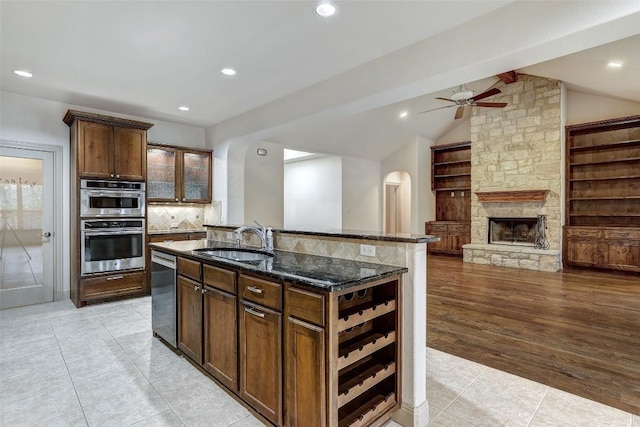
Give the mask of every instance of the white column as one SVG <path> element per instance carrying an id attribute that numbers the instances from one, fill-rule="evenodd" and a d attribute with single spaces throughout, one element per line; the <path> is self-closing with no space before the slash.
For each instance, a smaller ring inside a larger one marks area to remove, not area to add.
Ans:
<path id="1" fill-rule="evenodd" d="M 425 427 L 429 421 L 429 409 L 426 391 L 426 329 L 427 325 L 426 312 L 426 293 L 427 287 L 426 272 L 426 243 L 406 244 L 406 265 L 409 270 L 403 277 L 402 300 L 403 317 L 402 322 L 402 402 L 400 410 L 393 416 L 393 420 L 404 427 Z"/>

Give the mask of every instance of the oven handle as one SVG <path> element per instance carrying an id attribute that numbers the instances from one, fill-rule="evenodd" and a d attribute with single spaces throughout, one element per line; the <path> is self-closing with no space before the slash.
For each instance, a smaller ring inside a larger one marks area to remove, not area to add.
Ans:
<path id="1" fill-rule="evenodd" d="M 103 196 L 116 197 L 126 197 L 131 196 L 144 197 L 144 193 L 143 193 L 138 190 L 133 190 L 129 192 L 117 191 L 101 190 L 95 191 L 97 190 L 84 190 L 85 194 L 91 197 L 99 197 Z"/>
<path id="2" fill-rule="evenodd" d="M 120 231 L 89 231 L 83 230 L 82 233 L 86 236 L 112 235 L 138 234 L 144 234 L 144 229 L 124 229 Z"/>

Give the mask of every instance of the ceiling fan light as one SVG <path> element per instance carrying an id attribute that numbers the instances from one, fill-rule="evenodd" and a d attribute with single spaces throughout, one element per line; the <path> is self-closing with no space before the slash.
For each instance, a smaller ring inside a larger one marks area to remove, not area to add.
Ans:
<path id="1" fill-rule="evenodd" d="M 472 97 L 473 95 L 473 91 L 469 90 L 465 90 L 467 91 L 462 91 L 456 92 L 452 94 L 451 99 L 456 100 L 454 101 L 466 100 Z"/>

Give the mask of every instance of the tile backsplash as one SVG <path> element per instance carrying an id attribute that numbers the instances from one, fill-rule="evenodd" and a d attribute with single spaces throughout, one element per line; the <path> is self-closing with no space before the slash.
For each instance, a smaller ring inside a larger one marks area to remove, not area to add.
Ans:
<path id="1" fill-rule="evenodd" d="M 215 201 L 210 204 L 200 205 L 202 204 L 160 205 L 149 205 L 147 209 L 147 227 L 149 231 L 188 230 L 201 230 L 204 224 L 216 225 L 220 223 L 220 202 Z"/>

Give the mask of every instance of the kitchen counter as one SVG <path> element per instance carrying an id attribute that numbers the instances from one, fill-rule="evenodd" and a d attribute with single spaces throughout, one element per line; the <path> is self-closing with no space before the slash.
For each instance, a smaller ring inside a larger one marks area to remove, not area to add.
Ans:
<path id="1" fill-rule="evenodd" d="M 147 231 L 147 234 L 151 236 L 156 235 L 164 235 L 181 234 L 202 233 L 206 233 L 207 229 L 201 228 L 203 229 L 181 229 L 159 230 L 151 230 Z"/>
<path id="2" fill-rule="evenodd" d="M 367 231 L 343 229 L 300 230 L 282 229 L 272 228 L 273 233 L 291 234 L 311 236 L 330 237 L 345 239 L 356 239 L 393 242 L 416 243 L 427 243 L 439 241 L 439 237 L 431 235 L 427 235 L 406 233 L 387 233 L 376 231 Z M 203 224 L 207 229 L 216 230 L 233 231 L 243 225 L 213 225 Z"/>
<path id="3" fill-rule="evenodd" d="M 262 275 L 315 289 L 333 292 L 347 289 L 354 286 L 405 273 L 409 270 L 405 267 L 401 267 L 328 257 L 276 250 L 273 258 L 257 263 L 242 262 L 200 254 L 195 250 L 210 247 L 224 247 L 234 249 L 229 243 L 203 240 L 191 241 L 159 242 L 149 244 L 152 249 L 216 265 L 230 267 L 244 271 L 258 273 Z"/>

